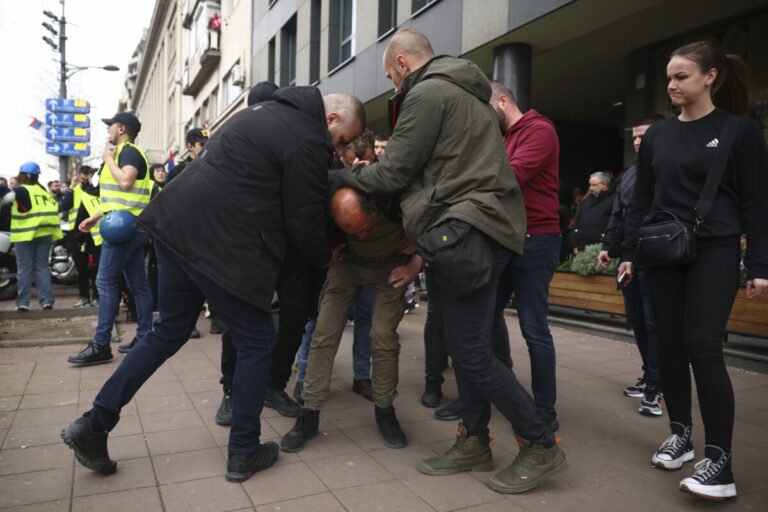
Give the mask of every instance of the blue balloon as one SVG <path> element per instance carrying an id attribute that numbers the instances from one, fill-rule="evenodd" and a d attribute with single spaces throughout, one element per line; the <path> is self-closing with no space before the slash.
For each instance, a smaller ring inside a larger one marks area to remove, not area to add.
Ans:
<path id="1" fill-rule="evenodd" d="M 100 223 L 100 233 L 104 240 L 114 245 L 125 243 L 131 238 L 136 225 L 135 216 L 130 212 L 126 210 L 114 210 L 107 213 Z"/>

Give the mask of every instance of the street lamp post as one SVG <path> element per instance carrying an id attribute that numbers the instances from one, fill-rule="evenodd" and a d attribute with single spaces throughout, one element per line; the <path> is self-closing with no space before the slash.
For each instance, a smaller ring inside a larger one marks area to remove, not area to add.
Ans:
<path id="1" fill-rule="evenodd" d="M 59 97 L 63 99 L 67 98 L 67 79 L 78 71 L 85 69 L 97 68 L 109 71 L 119 71 L 118 67 L 113 65 L 99 66 L 78 66 L 68 67 L 66 60 L 66 21 L 64 13 L 65 5 L 65 0 L 61 0 L 62 8 L 62 14 L 60 18 L 56 16 L 48 10 L 43 11 L 43 14 L 59 24 L 58 37 L 59 35 L 59 43 L 57 47 L 50 38 L 44 36 L 43 40 L 52 47 L 55 51 L 58 50 L 60 54 L 60 60 Z M 59 181 L 63 183 L 68 183 L 68 156 L 61 155 L 59 158 L 59 172 L 60 176 Z M 49 24 L 44 22 L 43 26 L 51 32 L 54 36 L 58 33 Z"/>

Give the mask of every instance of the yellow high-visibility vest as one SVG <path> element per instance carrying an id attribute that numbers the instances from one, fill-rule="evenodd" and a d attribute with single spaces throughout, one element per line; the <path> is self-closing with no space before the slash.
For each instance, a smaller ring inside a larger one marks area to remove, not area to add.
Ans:
<path id="1" fill-rule="evenodd" d="M 73 204 L 72 208 L 68 212 L 68 217 L 67 221 L 69 225 L 69 230 L 71 231 L 77 229 L 77 226 L 75 225 L 77 216 L 81 202 L 82 187 L 78 184 L 72 191 L 73 195 Z"/>
<path id="2" fill-rule="evenodd" d="M 58 204 L 51 194 L 38 184 L 33 185 L 22 185 L 29 193 L 32 208 L 27 212 L 20 211 L 18 200 L 14 205 L 12 212 L 10 242 L 27 242 L 43 236 L 51 235 L 54 241 L 61 239 L 62 235 L 58 213 Z"/>
<path id="3" fill-rule="evenodd" d="M 101 210 L 103 214 L 115 210 L 127 210 L 138 216 L 148 203 L 150 199 L 152 184 L 149 173 L 149 166 L 145 153 L 137 146 L 127 141 L 117 147 L 115 160 L 116 164 L 120 166 L 119 158 L 122 151 L 128 145 L 138 150 L 145 162 L 147 171 L 143 179 L 137 178 L 132 187 L 129 191 L 124 191 L 112 175 L 106 162 L 101 169 L 99 182 L 100 192 Z"/>
<path id="4" fill-rule="evenodd" d="M 84 205 L 89 216 L 91 216 L 100 208 L 100 201 L 99 197 L 90 194 L 83 190 L 81 197 L 82 204 Z M 100 233 L 99 225 L 103 217 L 90 229 L 90 233 L 96 246 L 102 245 L 102 237 Z"/>

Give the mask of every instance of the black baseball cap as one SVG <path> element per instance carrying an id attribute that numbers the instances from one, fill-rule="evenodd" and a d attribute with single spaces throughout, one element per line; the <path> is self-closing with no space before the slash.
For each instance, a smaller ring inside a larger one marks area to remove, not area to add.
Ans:
<path id="1" fill-rule="evenodd" d="M 110 125 L 114 123 L 119 123 L 129 127 L 135 128 L 137 132 L 141 130 L 141 124 L 137 117 L 133 114 L 128 112 L 118 112 L 111 118 L 103 118 L 102 120 L 106 125 Z"/>
<path id="2" fill-rule="evenodd" d="M 271 100 L 274 92 L 279 88 L 273 81 L 262 81 L 252 87 L 249 93 L 247 101 L 247 106 L 252 106 L 258 103 Z"/>
<path id="3" fill-rule="evenodd" d="M 208 141 L 209 135 L 207 130 L 199 128 L 191 128 L 186 134 L 185 138 L 187 143 L 193 144 L 196 142 L 200 142 L 204 144 Z"/>

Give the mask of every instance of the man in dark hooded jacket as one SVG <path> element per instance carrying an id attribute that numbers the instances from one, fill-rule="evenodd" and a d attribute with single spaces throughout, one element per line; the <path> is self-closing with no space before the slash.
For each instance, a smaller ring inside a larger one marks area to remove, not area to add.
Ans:
<path id="1" fill-rule="evenodd" d="M 260 417 L 276 335 L 271 316 L 271 304 L 279 272 L 289 241 L 308 264 L 320 266 L 338 264 L 340 250 L 330 251 L 325 235 L 325 203 L 327 195 L 327 172 L 333 152 L 358 137 L 366 121 L 361 102 L 352 95 L 332 94 L 323 97 L 315 87 L 296 87 L 276 91 L 273 100 L 236 112 L 211 138 L 200 155 L 144 210 L 138 221 L 155 239 L 159 264 L 159 321 L 131 350 L 97 395 L 93 408 L 61 432 L 62 437 L 83 465 L 104 474 L 112 474 L 117 464 L 108 458 L 107 433 L 118 423 L 120 411 L 158 367 L 187 341 L 205 298 L 214 305 L 227 326 L 238 354 L 232 389 L 233 408 L 226 479 L 240 482 L 275 463 L 279 449 L 275 442 L 260 444 Z M 198 208 L 201 203 L 214 205 L 210 208 Z"/>
<path id="2" fill-rule="evenodd" d="M 494 356 L 492 333 L 498 278 L 513 252 L 522 253 L 526 222 L 521 192 L 504 149 L 495 112 L 489 103 L 492 86 L 480 69 L 469 61 L 445 56 L 435 57 L 429 40 L 419 31 L 407 28 L 394 33 L 384 54 L 384 68 L 396 91 L 390 110 L 395 130 L 379 163 L 357 168 L 341 176 L 342 183 L 368 193 L 399 193 L 405 233 L 424 252 L 434 278 L 429 284 L 430 306 L 442 327 L 444 343 L 453 362 L 463 415 L 456 444 L 446 454 L 422 461 L 417 468 L 428 475 L 447 475 L 469 470 L 492 470 L 488 425 L 492 404 L 510 421 L 521 442 L 521 452 L 512 464 L 490 479 L 491 488 L 500 492 L 523 492 L 566 468 L 568 463 L 545 422 L 538 416 L 533 400 L 509 368 Z"/>

